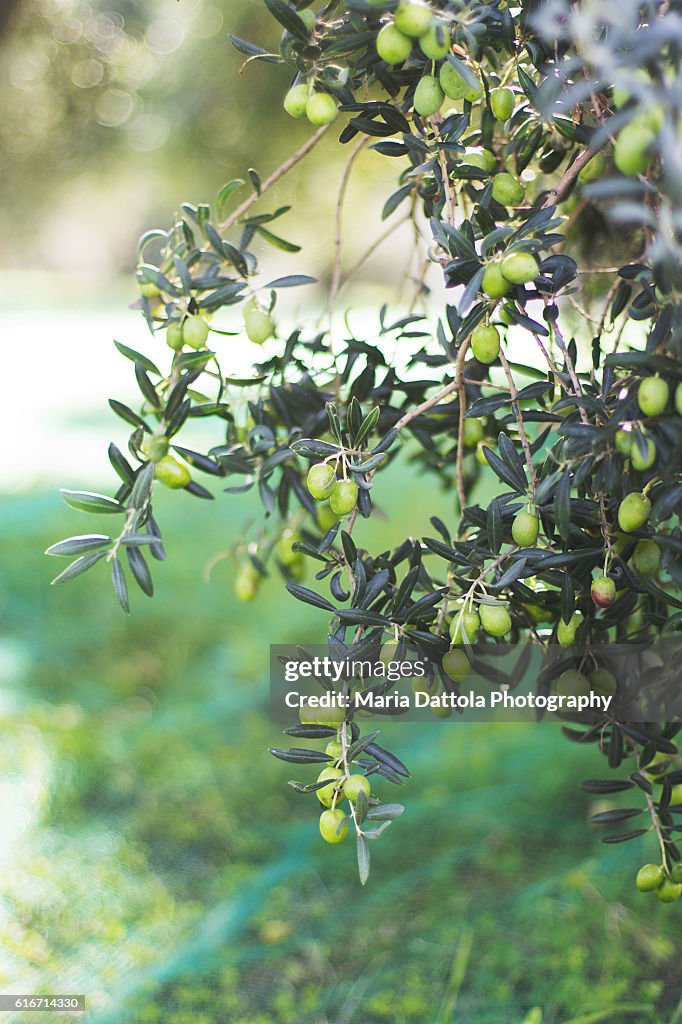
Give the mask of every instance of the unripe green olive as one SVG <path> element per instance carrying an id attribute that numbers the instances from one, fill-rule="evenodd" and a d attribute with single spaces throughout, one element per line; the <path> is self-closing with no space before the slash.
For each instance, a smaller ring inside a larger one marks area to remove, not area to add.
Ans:
<path id="1" fill-rule="evenodd" d="M 315 791 L 320 803 L 326 807 L 331 807 L 337 787 L 336 783 L 345 776 L 342 770 L 334 767 L 327 767 L 322 770 L 318 776 L 317 781 L 319 782 L 329 780 L 329 784 Z"/>
<path id="2" fill-rule="evenodd" d="M 301 561 L 301 553 L 294 550 L 293 545 L 301 539 L 299 534 L 290 529 L 285 529 L 282 534 L 277 544 L 277 553 L 280 560 L 285 566 L 289 566 L 293 564 Z"/>
<path id="3" fill-rule="evenodd" d="M 557 640 L 560 645 L 565 646 L 570 646 L 574 643 L 577 632 L 583 619 L 582 611 L 576 610 L 571 617 L 567 624 L 561 617 L 557 627 Z"/>
<path id="4" fill-rule="evenodd" d="M 484 448 L 486 447 L 485 442 L 481 442 L 476 449 L 475 456 L 476 462 L 483 466 L 488 466 L 488 462 L 486 457 Z"/>
<path id="5" fill-rule="evenodd" d="M 450 634 L 453 644 L 459 645 L 464 643 L 464 633 L 468 643 L 472 644 L 476 641 L 477 635 L 481 625 L 480 617 L 478 613 L 474 611 L 466 611 L 462 613 L 456 612 L 453 618 L 450 629 Z"/>
<path id="6" fill-rule="evenodd" d="M 629 456 L 633 446 L 634 437 L 633 432 L 620 429 L 615 433 L 615 445 L 617 450 L 624 455 Z"/>
<path id="7" fill-rule="evenodd" d="M 156 462 L 154 469 L 154 477 L 166 486 L 172 489 L 181 489 L 186 487 L 189 483 L 191 479 L 190 471 L 187 466 L 180 462 L 170 455 L 166 455 Z"/>
<path id="8" fill-rule="evenodd" d="M 480 99 L 484 92 L 484 88 L 480 82 L 476 81 L 475 85 L 470 85 L 465 93 L 464 98 L 467 102 L 473 103 Z"/>
<path id="9" fill-rule="evenodd" d="M 471 337 L 471 345 L 472 351 L 476 359 L 480 362 L 487 365 L 491 364 L 498 358 L 500 349 L 500 337 L 499 332 L 494 326 L 478 325 L 473 331 Z M 493 264 L 491 267 L 486 268 L 486 272 L 493 266 L 497 266 Z M 485 273 L 483 282 L 485 291 Z"/>
<path id="10" fill-rule="evenodd" d="M 266 341 L 273 335 L 275 328 L 274 322 L 269 312 L 259 305 L 259 303 L 254 299 L 245 304 L 243 311 L 243 318 L 247 336 L 252 343 L 260 345 Z"/>
<path id="11" fill-rule="evenodd" d="M 537 276 L 539 272 L 539 267 L 537 261 L 533 255 L 529 253 L 518 252 L 506 256 L 502 262 L 501 267 L 501 271 L 504 277 L 513 284 L 524 284 L 532 282 Z"/>
<path id="12" fill-rule="evenodd" d="M 591 596 L 594 604 L 600 608 L 608 608 L 614 604 L 616 597 L 616 586 L 614 580 L 608 577 L 602 575 L 593 579 L 591 587 Z"/>
<path id="13" fill-rule="evenodd" d="M 512 286 L 508 280 L 503 276 L 499 263 L 491 263 L 486 266 L 482 280 L 481 287 L 482 292 L 489 297 L 494 299 L 501 298 L 509 292 Z"/>
<path id="14" fill-rule="evenodd" d="M 507 634 L 510 630 L 512 625 L 512 621 L 509 613 L 506 607 L 502 605 L 494 605 L 481 604 L 479 607 L 479 615 L 483 629 L 490 635 L 498 638 Z"/>
<path id="15" fill-rule="evenodd" d="M 605 668 L 599 668 L 590 673 L 588 677 L 591 685 L 592 690 L 599 694 L 606 696 L 615 694 L 617 690 L 617 681 L 613 674 Z"/>
<path id="16" fill-rule="evenodd" d="M 671 880 L 677 884 L 682 884 L 682 863 L 678 863 L 674 865 L 670 873 Z M 681 803 L 678 799 L 677 804 Z"/>
<path id="17" fill-rule="evenodd" d="M 465 681 L 471 675 L 471 665 L 465 652 L 457 647 L 447 652 L 442 659 L 442 668 L 448 678 L 455 682 L 460 683 Z"/>
<path id="18" fill-rule="evenodd" d="M 659 887 L 655 890 L 657 898 L 662 902 L 667 903 L 671 903 L 677 901 L 682 895 L 682 884 L 676 883 L 668 878 L 664 878 Z"/>
<path id="19" fill-rule="evenodd" d="M 205 346 L 209 333 L 209 327 L 207 322 L 201 315 L 190 315 L 185 319 L 182 329 L 184 343 L 197 350 Z"/>
<path id="20" fill-rule="evenodd" d="M 656 137 L 655 133 L 638 123 L 632 122 L 624 127 L 617 138 L 614 149 L 614 162 L 618 170 L 626 176 L 637 176 L 645 173 L 650 162 L 652 148 Z"/>
<path id="21" fill-rule="evenodd" d="M 646 377 L 641 383 L 638 392 L 638 404 L 644 416 L 658 416 L 664 412 L 668 403 L 670 392 L 668 384 L 658 376 Z"/>
<path id="22" fill-rule="evenodd" d="M 539 520 L 538 516 L 531 512 L 526 510 L 521 510 L 516 516 L 512 524 L 512 536 L 515 543 L 520 547 L 530 547 L 534 546 L 537 540 L 539 532 Z"/>
<path id="23" fill-rule="evenodd" d="M 307 102 L 306 109 L 306 115 L 309 121 L 315 126 L 320 127 L 331 123 L 336 119 L 338 112 L 338 105 L 335 99 L 327 93 L 318 92 L 312 94 Z"/>
<path id="24" fill-rule="evenodd" d="M 343 786 L 343 795 L 352 803 L 356 802 L 359 794 L 362 792 L 369 799 L 371 788 L 369 780 L 363 774 L 351 774 L 346 780 Z"/>
<path id="25" fill-rule="evenodd" d="M 299 709 L 299 721 L 303 724 L 326 726 L 330 728 L 339 728 L 344 724 L 346 713 L 343 707 L 336 705 L 329 707 L 313 707 L 306 704 Z"/>
<path id="26" fill-rule="evenodd" d="M 250 561 L 243 564 L 235 580 L 234 589 L 237 599 L 246 603 L 253 601 L 257 595 L 261 577 L 260 574 Z"/>
<path id="27" fill-rule="evenodd" d="M 166 344 L 174 351 L 180 351 L 184 345 L 183 328 L 182 323 L 178 321 L 173 321 L 168 324 L 166 331 Z"/>
<path id="28" fill-rule="evenodd" d="M 321 835 L 324 840 L 331 844 L 336 844 L 341 842 L 346 838 L 348 831 L 348 816 L 339 808 L 325 810 L 321 815 L 319 825 Z"/>
<path id="29" fill-rule="evenodd" d="M 441 67 L 439 75 L 439 81 L 445 95 L 449 98 L 455 100 L 463 99 L 468 91 L 470 87 L 467 81 L 461 73 L 450 63 L 446 61 Z"/>
<path id="30" fill-rule="evenodd" d="M 400 31 L 392 22 L 382 28 L 377 36 L 376 45 L 378 54 L 388 65 L 400 65 L 409 57 L 412 50 L 412 40 Z"/>
<path id="31" fill-rule="evenodd" d="M 598 179 L 602 177 L 606 168 L 606 162 L 602 152 L 597 152 L 583 167 L 580 171 L 578 177 L 579 181 L 585 184 Z"/>
<path id="32" fill-rule="evenodd" d="M 322 501 L 330 497 L 332 486 L 336 478 L 334 470 L 330 464 L 326 463 L 319 463 L 310 467 L 306 480 L 308 491 L 315 500 Z"/>
<path id="33" fill-rule="evenodd" d="M 437 79 L 431 75 L 426 75 L 420 80 L 415 91 L 414 100 L 414 109 L 420 116 L 429 117 L 438 111 L 442 105 L 445 97 L 442 89 Z"/>
<path id="34" fill-rule="evenodd" d="M 574 669 L 569 669 L 561 674 L 557 679 L 556 688 L 556 694 L 568 697 L 574 697 L 587 696 L 590 691 L 589 681 L 583 674 Z"/>
<path id="35" fill-rule="evenodd" d="M 318 524 L 321 530 L 326 534 L 338 521 L 338 516 L 332 511 L 328 501 L 324 501 L 317 509 L 317 518 Z"/>
<path id="36" fill-rule="evenodd" d="M 424 4 L 415 2 L 411 0 L 401 0 L 395 14 L 395 25 L 398 30 L 408 37 L 418 38 L 426 32 L 432 23 L 433 15 L 431 8 Z"/>
<path id="37" fill-rule="evenodd" d="M 431 60 L 440 60 L 446 57 L 450 51 L 451 45 L 450 27 L 446 23 L 440 20 L 434 20 L 426 31 L 419 38 L 418 42 L 424 56 Z"/>
<path id="38" fill-rule="evenodd" d="M 532 621 L 538 624 L 552 622 L 554 617 L 551 611 L 535 603 L 524 603 L 523 607 Z"/>
<path id="39" fill-rule="evenodd" d="M 636 887 L 641 892 L 649 892 L 657 889 L 664 879 L 664 875 L 661 866 L 650 863 L 641 867 L 638 872 L 636 878 Z"/>
<path id="40" fill-rule="evenodd" d="M 661 555 L 660 547 L 654 539 L 641 539 L 637 544 L 633 552 L 631 560 L 633 567 L 641 576 L 653 576 L 657 571 L 660 565 Z"/>
<path id="41" fill-rule="evenodd" d="M 484 436 L 484 421 L 478 418 L 472 417 L 464 419 L 463 442 L 466 448 L 475 448 Z"/>
<path id="42" fill-rule="evenodd" d="M 494 117 L 498 120 L 504 122 L 510 118 L 514 110 L 515 102 L 514 94 L 512 90 L 508 88 L 499 88 L 491 92 L 490 97 L 490 107 Z"/>
<path id="43" fill-rule="evenodd" d="M 291 116 L 298 119 L 305 117 L 306 113 L 307 104 L 309 97 L 309 87 L 305 84 L 299 84 L 290 88 L 286 94 L 283 103 L 285 111 Z"/>
<path id="44" fill-rule="evenodd" d="M 140 451 L 144 455 L 153 463 L 158 463 L 168 454 L 169 446 L 169 438 L 164 434 L 145 434 L 140 445 Z"/>
<path id="45" fill-rule="evenodd" d="M 159 287 L 155 283 L 145 280 L 138 279 L 138 285 L 140 293 L 147 298 L 155 298 L 161 294 Z"/>
<path id="46" fill-rule="evenodd" d="M 645 438 L 646 450 L 643 454 L 638 444 L 634 442 L 630 455 L 630 460 L 633 468 L 639 471 L 644 471 L 650 468 L 656 460 L 656 448 L 654 442 L 649 438 Z"/>
<path id="47" fill-rule="evenodd" d="M 500 172 L 493 178 L 492 191 L 492 195 L 495 201 L 506 207 L 513 206 L 517 206 L 523 201 L 525 193 L 524 187 L 521 182 L 506 172 Z"/>
<path id="48" fill-rule="evenodd" d="M 621 529 L 626 533 L 632 532 L 642 527 L 647 521 L 651 512 L 651 501 L 642 493 L 632 492 L 625 497 L 618 508 L 618 522 Z"/>
<path id="49" fill-rule="evenodd" d="M 497 163 L 494 155 L 491 151 L 484 149 L 479 150 L 467 150 L 462 157 L 462 161 L 469 166 L 476 167 L 490 174 L 495 170 Z"/>
<path id="50" fill-rule="evenodd" d="M 344 516 L 352 512 L 356 507 L 359 487 L 353 480 L 341 480 L 335 482 L 332 486 L 329 498 L 331 510 L 339 516 Z"/>
<path id="51" fill-rule="evenodd" d="M 330 740 L 325 747 L 325 753 L 338 762 L 343 756 L 343 744 L 337 740 Z"/>

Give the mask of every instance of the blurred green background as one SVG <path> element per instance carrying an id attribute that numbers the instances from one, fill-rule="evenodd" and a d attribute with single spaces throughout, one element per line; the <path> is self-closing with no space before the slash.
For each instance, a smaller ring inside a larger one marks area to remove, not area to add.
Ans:
<path id="1" fill-rule="evenodd" d="M 319 640 L 325 614 L 284 599 L 277 580 L 269 581 L 254 606 L 233 600 L 234 538 L 256 512 L 248 496 L 202 503 L 183 493 L 162 495 L 157 508 L 170 558 L 156 571 L 157 596 L 150 602 L 136 592 L 130 618 L 117 609 L 107 579 L 95 572 L 62 589 L 48 587 L 56 568 L 41 552 L 55 539 L 101 526 L 63 507 L 57 486 L 112 487 L 104 455 L 108 440 L 124 445 L 127 431 L 106 412 L 106 396 L 133 397 L 132 372 L 113 351 L 112 336 L 150 352 L 143 325 L 126 306 L 136 297 L 129 275 L 139 231 L 169 219 L 181 199 L 203 200 L 251 164 L 266 172 L 306 136 L 279 112 L 286 70 L 254 65 L 242 77 L 227 31 L 276 46 L 277 36 L 260 0 L 156 0 L 85 4 L 79 0 L 27 0 L 8 5 L 0 51 L 0 281 L 6 350 L 12 361 L 11 392 L 2 403 L 0 630 L 0 992 L 85 992 L 92 1022 L 162 1024 L 591 1024 L 621 1020 L 680 1024 L 679 913 L 634 893 L 633 873 L 655 853 L 648 844 L 603 847 L 585 819 L 595 809 L 576 784 L 604 770 L 599 757 L 564 743 L 556 726 L 387 723 L 382 738 L 414 771 L 403 794 L 407 812 L 373 851 L 373 874 L 365 890 L 358 885 L 352 845 L 328 848 L 319 840 L 315 797 L 298 797 L 285 781 L 316 774 L 277 763 L 266 750 L 282 738 L 266 714 L 269 643 Z M 334 198 L 342 163 L 331 140 L 271 201 L 315 202 L 315 217 L 289 215 L 297 241 L 307 243 L 299 267 L 324 279 L 329 272 Z M 452 496 L 434 492 L 428 506 L 405 464 L 382 475 L 379 504 L 391 518 L 360 524 L 359 538 L 369 548 L 427 531 L 429 513 L 452 519 Z M 348 245 L 364 249 L 371 225 L 371 198 L 395 172 L 366 160 L 357 188 Z M 352 298 L 365 307 L 396 278 L 402 247 L 393 247 L 391 262 L 372 264 Z M 11 1021 L 57 1020 L 58 1014 L 10 1014 Z M 231 350 L 232 367 L 249 366 L 249 350 Z"/>

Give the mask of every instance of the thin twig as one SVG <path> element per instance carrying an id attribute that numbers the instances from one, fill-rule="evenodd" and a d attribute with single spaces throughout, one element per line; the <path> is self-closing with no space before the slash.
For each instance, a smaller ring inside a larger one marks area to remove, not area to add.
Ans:
<path id="1" fill-rule="evenodd" d="M 224 233 L 231 227 L 273 186 L 302 160 L 308 153 L 312 151 L 328 130 L 330 125 L 325 125 L 320 128 L 293 154 L 283 163 L 267 178 L 262 182 L 260 190 L 249 196 L 219 227 L 219 232 Z"/>
<path id="2" fill-rule="evenodd" d="M 336 211 L 335 253 L 327 311 L 331 315 L 341 280 L 342 256 L 343 212 L 344 204 L 354 165 L 356 160 L 369 141 L 366 137 L 362 137 L 353 149 L 344 170 L 339 190 Z"/>

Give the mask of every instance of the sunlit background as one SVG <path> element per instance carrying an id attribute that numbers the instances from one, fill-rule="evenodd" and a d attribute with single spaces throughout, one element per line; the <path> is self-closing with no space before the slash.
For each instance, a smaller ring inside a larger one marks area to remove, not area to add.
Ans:
<path id="1" fill-rule="evenodd" d="M 278 34 L 260 0 L 6 0 L 0 15 L 0 295 L 6 387 L 2 399 L 0 610 L 0 992 L 84 992 L 93 1022 L 162 1024 L 582 1024 L 619 1020 L 679 1024 L 679 923 L 669 908 L 645 906 L 633 894 L 632 876 L 644 856 L 637 846 L 601 847 L 583 820 L 594 810 L 576 784 L 600 770 L 593 752 L 575 752 L 551 726 L 386 725 L 383 738 L 414 770 L 403 796 L 408 812 L 379 845 L 369 886 L 359 889 L 352 847 L 321 848 L 314 797 L 302 798 L 285 785 L 293 772 L 266 754 L 280 736 L 266 716 L 268 644 L 319 639 L 325 615 L 284 600 L 279 582 L 270 580 L 256 605 L 239 605 L 233 598 L 235 538 L 255 517 L 250 497 L 218 494 L 214 504 L 169 492 L 157 503 L 170 559 L 158 572 L 154 601 L 136 594 L 130 618 L 118 611 L 106 579 L 94 572 L 64 588 L 49 588 L 55 565 L 42 552 L 55 539 L 101 525 L 62 506 L 57 487 L 112 488 L 105 452 L 110 439 L 124 447 L 127 428 L 107 408 L 108 396 L 136 402 L 132 367 L 115 352 L 113 338 L 161 359 L 160 347 L 133 309 L 136 239 L 149 226 L 166 226 L 183 200 L 210 202 L 221 184 L 255 166 L 264 176 L 305 140 L 310 130 L 281 113 L 286 69 L 243 62 L 227 41 L 228 31 L 276 48 Z M 346 155 L 331 137 L 264 201 L 269 206 L 293 203 L 281 230 L 304 248 L 294 257 L 264 251 L 270 276 L 298 271 L 319 277 L 319 287 L 290 295 L 282 315 L 315 323 L 324 310 L 332 259 L 336 194 Z M 408 463 L 381 476 L 380 517 L 362 525 L 362 544 L 382 549 L 406 533 L 427 533 L 430 513 L 452 519 L 452 495 L 419 491 Z M 412 294 L 417 273 L 411 235 L 405 228 L 377 251 L 342 297 L 363 331 L 375 330 L 377 306 Z M 398 177 L 393 163 L 369 152 L 361 156 L 349 194 L 344 250 L 348 267 L 382 234 L 381 201 Z M 255 354 L 247 341 L 223 338 L 221 363 L 227 373 L 247 373 Z M 11 1014 L 11 1021 L 60 1020 L 59 1014 Z M 433 313 L 442 296 L 437 278 L 430 277 Z"/>

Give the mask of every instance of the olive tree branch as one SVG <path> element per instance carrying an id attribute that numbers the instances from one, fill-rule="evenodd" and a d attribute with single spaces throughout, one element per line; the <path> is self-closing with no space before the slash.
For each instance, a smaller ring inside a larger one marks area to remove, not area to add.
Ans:
<path id="1" fill-rule="evenodd" d="M 529 471 L 532 497 L 534 501 L 537 487 L 537 479 L 530 444 L 518 401 L 518 392 L 512 372 L 504 352 L 500 348 L 499 357 L 507 379 L 512 401 L 512 410 L 515 417 L 520 438 Z"/>

